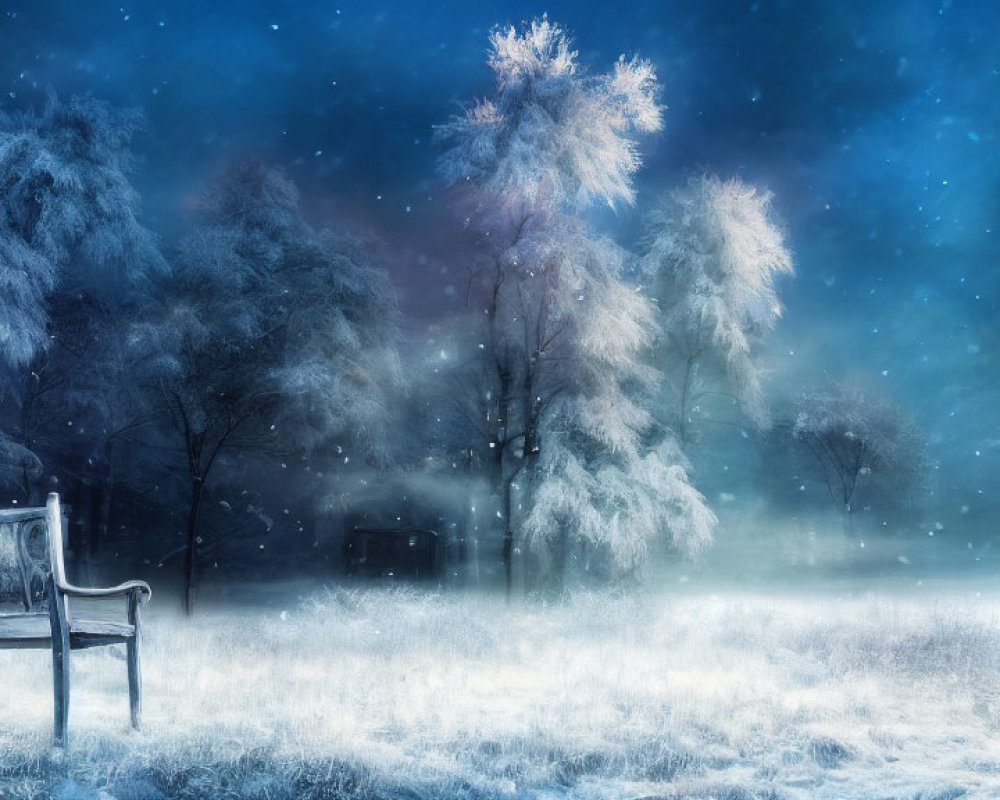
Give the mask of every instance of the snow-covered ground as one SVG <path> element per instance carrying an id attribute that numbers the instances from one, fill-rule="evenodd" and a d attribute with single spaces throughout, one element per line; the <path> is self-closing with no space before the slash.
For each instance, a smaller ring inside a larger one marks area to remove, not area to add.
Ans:
<path id="1" fill-rule="evenodd" d="M 802 798 L 939 799 L 1000 796 L 1000 597 L 950 591 L 929 597 L 910 595 L 667 594 L 635 596 L 581 595 L 563 604 L 504 603 L 473 595 L 335 589 L 263 611 L 236 613 L 204 608 L 189 622 L 150 606 L 144 650 L 145 730 L 129 733 L 124 663 L 112 647 L 74 654 L 69 754 L 51 750 L 51 682 L 47 652 L 0 651 L 0 788 L 5 796 L 306 798 L 361 797 Z"/>

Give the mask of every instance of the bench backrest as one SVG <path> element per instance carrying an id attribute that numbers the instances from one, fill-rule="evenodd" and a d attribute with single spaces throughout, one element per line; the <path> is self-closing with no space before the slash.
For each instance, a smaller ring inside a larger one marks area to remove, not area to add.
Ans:
<path id="1" fill-rule="evenodd" d="M 50 599 L 54 586 L 66 582 L 63 556 L 62 518 L 58 495 L 50 493 L 46 507 L 0 510 L 0 606 L 5 606 L 8 611 L 12 605 L 25 612 L 40 612 L 50 610 Z M 64 603 L 66 598 L 59 596 L 60 603 Z"/>

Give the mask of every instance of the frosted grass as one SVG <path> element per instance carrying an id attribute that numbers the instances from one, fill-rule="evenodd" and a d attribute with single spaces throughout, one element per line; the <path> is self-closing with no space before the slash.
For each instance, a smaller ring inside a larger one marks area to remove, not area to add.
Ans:
<path id="1" fill-rule="evenodd" d="M 383 590 L 330 590 L 280 610 L 240 614 L 205 610 L 190 622 L 150 609 L 144 650 L 145 730 L 129 732 L 124 662 L 113 647 L 74 654 L 69 755 L 50 750 L 51 680 L 46 652 L 0 652 L 0 785 L 5 797 L 87 796 L 104 798 L 209 797 L 293 798 L 375 797 L 788 798 L 938 798 L 1000 796 L 1000 631 L 997 598 L 950 599 L 723 596 L 632 597 L 580 596 L 565 604 L 506 606 L 478 597 Z"/>

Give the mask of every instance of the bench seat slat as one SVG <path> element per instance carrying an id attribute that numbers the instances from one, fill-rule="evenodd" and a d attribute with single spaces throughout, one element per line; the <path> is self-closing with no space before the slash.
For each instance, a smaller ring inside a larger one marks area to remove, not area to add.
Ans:
<path id="1" fill-rule="evenodd" d="M 35 614 L 0 615 L 0 649 L 12 649 L 51 648 L 51 628 L 48 614 Z M 82 649 L 109 644 L 126 642 L 135 636 L 134 625 L 103 620 L 72 618 L 70 622 L 70 649 Z"/>
<path id="2" fill-rule="evenodd" d="M 0 615 L 0 649 L 27 649 L 32 648 L 51 649 L 51 627 L 48 613 L 40 614 L 28 614 Z"/>
<path id="3" fill-rule="evenodd" d="M 135 630 L 133 625 L 103 620 L 92 620 L 71 618 L 70 623 L 70 643 L 71 649 L 82 649 L 114 643 L 124 643 L 135 637 Z"/>

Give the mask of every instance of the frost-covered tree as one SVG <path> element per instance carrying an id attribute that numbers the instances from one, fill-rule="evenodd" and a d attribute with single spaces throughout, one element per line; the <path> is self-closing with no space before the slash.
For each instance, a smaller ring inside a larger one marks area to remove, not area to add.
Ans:
<path id="1" fill-rule="evenodd" d="M 471 257 L 470 306 L 483 331 L 470 348 L 478 367 L 466 371 L 481 378 L 469 395 L 468 416 L 482 420 L 482 461 L 488 464 L 500 498 L 498 513 L 503 525 L 503 557 L 508 591 L 517 536 L 516 506 L 522 506 L 529 544 L 591 542 L 626 569 L 638 563 L 646 540 L 670 514 L 657 515 L 640 503 L 620 504 L 595 481 L 601 468 L 608 478 L 615 469 L 627 481 L 635 473 L 653 474 L 648 437 L 652 419 L 640 400 L 658 376 L 644 364 L 644 352 L 655 337 L 656 324 L 649 300 L 622 282 L 624 253 L 608 240 L 592 235 L 572 213 L 598 201 L 613 206 L 633 201 L 631 178 L 639 164 L 634 135 L 660 128 L 660 108 L 655 99 L 655 73 L 647 61 L 619 59 L 612 73 L 591 76 L 582 69 L 563 30 L 543 17 L 519 32 L 513 28 L 493 31 L 489 62 L 496 76 L 496 93 L 438 131 L 446 149 L 441 161 L 442 177 L 462 190 L 464 224 L 476 240 L 476 255 Z M 698 517 L 703 524 L 689 542 L 711 534 L 710 512 Z M 658 487 L 667 506 L 675 499 L 676 482 Z M 685 523 L 669 527 L 679 542 L 687 540 Z"/>
<path id="2" fill-rule="evenodd" d="M 399 372 L 394 345 L 395 304 L 385 272 L 374 265 L 376 249 L 349 238 L 314 232 L 302 218 L 294 185 L 279 171 L 257 162 L 238 162 L 210 187 L 198 207 L 199 225 L 181 244 L 176 273 L 165 288 L 163 305 L 135 330 L 133 345 L 144 354 L 144 375 L 168 433 L 180 444 L 190 497 L 184 545 L 184 604 L 190 612 L 202 537 L 200 521 L 207 483 L 227 460 L 230 467 L 251 454 L 288 454 L 315 450 L 336 435 L 368 452 L 378 449 Z"/>
<path id="3" fill-rule="evenodd" d="M 793 273 L 792 257 L 770 209 L 771 195 L 737 179 L 723 180 L 711 175 L 694 178 L 683 188 L 670 192 L 647 219 L 646 250 L 641 267 L 659 305 L 664 334 L 658 349 L 658 363 L 674 396 L 675 410 L 670 421 L 675 424 L 683 443 L 690 439 L 693 412 L 709 395 L 723 393 L 735 397 L 746 416 L 757 426 L 765 425 L 768 417 L 762 387 L 763 370 L 755 355 L 767 334 L 773 329 L 782 312 L 775 284 L 777 276 Z"/>
<path id="4" fill-rule="evenodd" d="M 537 468 L 545 478 L 539 482 L 524 527 L 529 540 L 555 562 L 552 570 L 560 581 L 566 573 L 568 555 L 574 546 L 581 546 L 587 556 L 585 569 L 590 569 L 590 552 L 609 561 L 614 572 L 631 573 L 643 567 L 651 544 L 666 534 L 672 547 L 691 557 L 709 547 L 717 520 L 700 493 L 690 484 L 688 461 L 673 439 L 665 439 L 658 447 L 621 451 L 609 450 L 585 432 L 587 421 L 584 409 L 569 407 L 558 410 L 554 418 L 563 424 L 555 428 Z"/>
<path id="5" fill-rule="evenodd" d="M 621 57 L 609 74 L 587 75 L 562 28 L 543 17 L 520 31 L 512 26 L 491 32 L 489 63 L 496 77 L 495 96 L 480 101 L 464 115 L 439 128 L 438 134 L 447 147 L 440 163 L 441 174 L 449 184 L 469 183 L 503 201 L 532 209 L 558 207 L 583 208 L 598 200 L 611 205 L 635 200 L 630 179 L 641 164 L 633 134 L 661 129 L 661 107 L 655 99 L 656 73 L 649 61 Z"/>
<path id="6" fill-rule="evenodd" d="M 49 342 L 47 299 L 54 290 L 120 291 L 164 266 L 154 237 L 138 220 L 138 196 L 129 182 L 133 161 L 129 147 L 140 118 L 133 112 L 113 112 L 109 107 L 88 97 L 76 97 L 64 103 L 52 96 L 41 115 L 0 116 L 0 270 L 0 359 L 13 367 L 24 367 Z"/>
<path id="7" fill-rule="evenodd" d="M 328 443 L 334 434 L 357 445 L 377 461 L 387 458 L 395 443 L 389 440 L 397 412 L 394 406 L 404 388 L 397 346 L 398 316 L 394 291 L 382 263 L 384 256 L 381 245 L 369 237 L 323 230 L 310 237 L 300 237 L 288 245 L 280 290 L 289 308 L 283 363 L 273 376 L 282 388 L 283 398 L 278 420 L 288 443 L 301 450 L 311 451 Z"/>
<path id="8" fill-rule="evenodd" d="M 600 285 L 590 290 L 595 301 L 581 314 L 572 338 L 573 352 L 566 361 L 571 370 L 539 421 L 545 438 L 532 474 L 532 493 L 523 528 L 529 544 L 550 559 L 550 572 L 560 584 L 566 575 L 568 555 L 575 546 L 586 552 L 588 568 L 594 554 L 616 573 L 631 573 L 642 567 L 651 544 L 662 536 L 686 556 L 696 555 L 709 545 L 717 519 L 688 479 L 688 463 L 672 436 L 657 433 L 648 406 L 660 376 L 646 365 L 645 358 L 656 331 L 651 303 L 618 280 L 622 252 L 606 242 L 590 255 L 597 261 L 592 267 Z"/>
<path id="9" fill-rule="evenodd" d="M 845 529 L 850 529 L 859 496 L 887 495 L 898 502 L 919 501 L 919 493 L 926 489 L 928 469 L 924 438 L 913 420 L 888 398 L 855 382 L 843 381 L 831 384 L 826 390 L 803 394 L 798 401 L 791 435 L 809 449 L 821 471 L 832 498 L 844 515 Z"/>
<path id="10" fill-rule="evenodd" d="M 121 315 L 148 282 L 166 268 L 154 235 L 138 221 L 138 197 L 129 181 L 134 162 L 129 147 L 140 120 L 134 112 L 117 112 L 88 97 L 61 102 L 53 95 L 40 115 L 0 116 L 0 376 L 3 405 L 0 424 L 9 438 L 34 457 L 22 460 L 18 485 L 26 500 L 40 500 L 38 457 L 64 476 L 79 476 L 87 458 L 84 437 L 76 436 L 67 442 L 65 434 L 85 396 L 111 391 L 96 386 L 97 373 L 88 361 L 104 348 L 91 345 L 96 322 L 89 312 L 98 306 L 110 317 Z M 105 420 L 88 427 L 92 434 L 108 429 Z"/>

